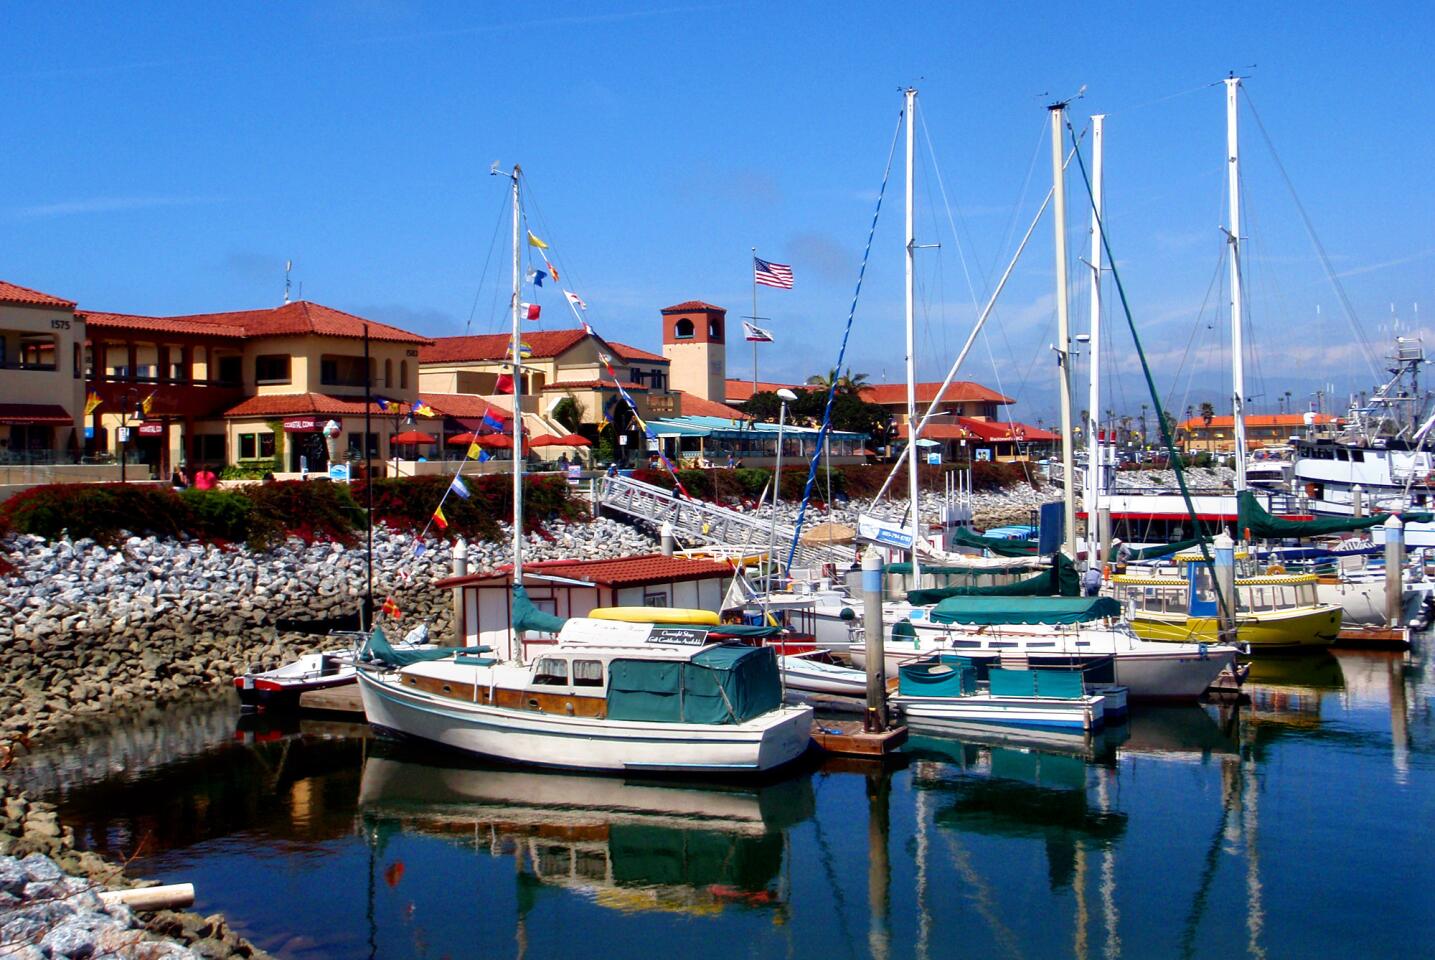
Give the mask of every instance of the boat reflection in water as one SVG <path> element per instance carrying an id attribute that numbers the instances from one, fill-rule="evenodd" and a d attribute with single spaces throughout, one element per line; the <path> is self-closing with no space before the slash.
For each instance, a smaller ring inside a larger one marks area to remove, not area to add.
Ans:
<path id="1" fill-rule="evenodd" d="M 646 911 L 711 914 L 732 906 L 781 909 L 787 895 L 782 880 L 787 828 L 814 815 L 815 803 L 809 776 L 764 786 L 704 786 L 510 770 L 470 765 L 446 756 L 431 763 L 400 760 L 381 747 L 364 761 L 359 802 L 364 826 L 372 842 L 382 849 L 397 832 L 442 838 L 493 856 L 511 856 L 517 864 L 519 908 L 542 888 L 567 889 L 601 906 L 625 912 Z"/>

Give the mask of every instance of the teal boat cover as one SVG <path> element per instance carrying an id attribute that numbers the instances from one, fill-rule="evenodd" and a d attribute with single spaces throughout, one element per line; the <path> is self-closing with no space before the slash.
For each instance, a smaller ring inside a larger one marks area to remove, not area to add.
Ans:
<path id="1" fill-rule="evenodd" d="M 705 649 L 688 661 L 637 660 L 615 659 L 610 663 L 607 702 L 607 717 L 616 720 L 718 724 L 741 723 L 776 709 L 781 703 L 781 683 L 776 656 L 773 648 L 723 644 Z"/>
<path id="2" fill-rule="evenodd" d="M 977 687 L 977 669 L 969 658 L 944 657 L 939 661 L 930 660 L 900 665 L 898 694 L 905 696 L 930 697 L 957 697 L 975 695 Z"/>
<path id="3" fill-rule="evenodd" d="M 958 528 L 951 537 L 953 543 L 969 547 L 985 549 L 998 556 L 1009 557 L 1035 556 L 1038 552 L 1037 544 L 1031 541 L 1015 540 L 982 536 L 966 528 Z"/>
<path id="4" fill-rule="evenodd" d="M 1134 561 L 1160 558 L 1200 546 L 1203 542 L 1209 544 L 1211 538 L 1193 538 L 1165 544 L 1159 544 L 1141 548 L 1113 545 L 1107 558 L 1109 562 L 1123 560 Z M 1118 555 L 1124 552 L 1124 556 Z"/>
<path id="5" fill-rule="evenodd" d="M 566 618 L 562 618 L 539 609 L 530 599 L 524 586 L 520 584 L 515 584 L 512 591 L 511 624 L 514 631 L 530 630 L 549 633 L 558 633 L 566 622 Z"/>
<path id="6" fill-rule="evenodd" d="M 1381 513 L 1361 518 L 1351 517 L 1333 517 L 1304 520 L 1291 520 L 1275 517 L 1268 513 L 1251 493 L 1244 491 L 1238 494 L 1238 529 L 1252 539 L 1268 539 L 1312 537 L 1332 533 L 1364 529 L 1383 525 L 1392 514 Z M 1435 518 L 1435 514 L 1410 512 L 1401 514 L 1402 522 L 1429 522 Z"/>
<path id="7" fill-rule="evenodd" d="M 989 679 L 991 695 L 999 696 L 1042 697 L 1060 699 L 1079 699 L 1085 695 L 1082 673 L 1075 670 L 1043 669 L 1019 670 L 995 668 L 990 671 Z"/>
<path id="8" fill-rule="evenodd" d="M 988 625 L 1015 624 L 1071 624 L 1118 616 L 1122 613 L 1120 604 L 1110 597 L 1017 597 L 959 596 L 941 600 L 929 615 L 934 622 Z"/>
<path id="9" fill-rule="evenodd" d="M 1048 596 L 1079 597 L 1081 593 L 1079 578 L 1074 562 L 1063 554 L 1056 554 L 1053 558 L 1053 564 L 1038 575 L 1010 583 L 986 586 L 958 586 L 912 590 L 907 592 L 907 601 L 915 605 L 925 605 L 934 604 L 948 598 L 962 596 Z"/>
<path id="10" fill-rule="evenodd" d="M 382 627 L 376 625 L 365 644 L 360 656 L 361 660 L 380 663 L 393 667 L 402 667 L 416 663 L 451 658 L 456 652 L 456 648 L 397 649 L 388 642 Z"/>
<path id="11" fill-rule="evenodd" d="M 1031 563 L 1003 567 L 996 571 L 987 566 L 922 564 L 923 575 L 962 576 L 973 578 L 990 575 L 994 572 L 1011 573 L 1033 573 L 1047 570 L 1050 566 L 1040 559 L 1033 556 Z M 911 575 L 911 564 L 907 562 L 895 562 L 886 565 L 884 569 L 888 574 Z"/>

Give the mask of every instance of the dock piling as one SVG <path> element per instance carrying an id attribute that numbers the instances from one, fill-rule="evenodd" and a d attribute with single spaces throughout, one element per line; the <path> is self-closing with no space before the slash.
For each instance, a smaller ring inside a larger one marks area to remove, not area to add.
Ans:
<path id="1" fill-rule="evenodd" d="M 1403 523 L 1398 515 L 1392 514 L 1384 523 L 1385 541 L 1385 613 L 1388 627 L 1400 627 L 1403 611 L 1403 592 L 1402 575 L 1405 556 L 1403 534 Z"/>

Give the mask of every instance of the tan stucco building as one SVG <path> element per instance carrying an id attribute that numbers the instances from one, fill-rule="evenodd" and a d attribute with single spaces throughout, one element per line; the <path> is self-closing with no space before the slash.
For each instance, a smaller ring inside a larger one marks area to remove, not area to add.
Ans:
<path id="1" fill-rule="evenodd" d="M 0 462 L 73 460 L 82 448 L 85 387 L 83 376 L 84 323 L 76 317 L 74 302 L 0 280 L 0 374 Z"/>

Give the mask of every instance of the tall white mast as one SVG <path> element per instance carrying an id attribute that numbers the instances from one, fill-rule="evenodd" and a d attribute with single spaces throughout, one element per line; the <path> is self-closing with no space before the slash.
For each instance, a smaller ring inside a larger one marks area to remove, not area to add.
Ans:
<path id="1" fill-rule="evenodd" d="M 1100 536 L 1097 523 L 1104 477 L 1100 436 L 1100 350 L 1102 242 L 1103 138 L 1104 115 L 1093 115 L 1091 119 L 1093 136 L 1092 151 L 1091 196 L 1092 201 L 1090 266 L 1091 278 L 1089 333 L 1089 396 L 1086 422 L 1088 459 L 1083 494 L 1083 508 L 1087 518 L 1088 563 L 1099 562 Z"/>
<path id="2" fill-rule="evenodd" d="M 1238 92 L 1241 80 L 1232 74 L 1225 81 L 1227 96 L 1228 197 L 1229 201 L 1228 228 L 1233 374 L 1233 408 L 1235 451 L 1235 487 L 1238 492 L 1246 490 L 1246 426 L 1244 420 L 1244 382 L 1243 325 L 1240 256 L 1240 210 L 1238 132 Z"/>
<path id="3" fill-rule="evenodd" d="M 1069 325 L 1063 142 L 1062 133 L 1064 126 L 1065 102 L 1050 106 L 1055 238 L 1056 294 L 1058 325 L 1058 352 L 1064 500 L 1064 540 L 1067 554 L 1074 560 L 1078 555 L 1075 527 L 1075 507 L 1073 431 L 1070 367 L 1070 336 Z"/>
<path id="4" fill-rule="evenodd" d="M 917 426 L 916 405 L 916 380 L 914 318 L 914 142 L 916 89 L 908 87 L 905 92 L 906 136 L 905 149 L 906 173 L 905 196 L 905 310 L 907 401 L 909 494 L 913 548 L 911 552 L 912 585 L 920 586 L 918 547 L 921 535 L 921 523 L 918 476 L 918 447 L 914 432 Z"/>
<path id="5" fill-rule="evenodd" d="M 512 173 L 512 315 L 511 364 L 513 387 L 513 580 L 515 585 L 521 584 L 523 579 L 523 467 L 522 380 L 520 299 L 521 291 L 521 246 L 520 167 L 515 164 Z"/>

